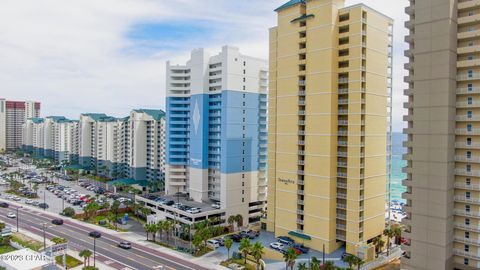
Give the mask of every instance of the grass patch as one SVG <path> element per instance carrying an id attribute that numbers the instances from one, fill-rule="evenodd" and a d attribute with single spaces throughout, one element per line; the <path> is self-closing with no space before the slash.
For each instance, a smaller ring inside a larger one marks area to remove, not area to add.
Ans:
<path id="1" fill-rule="evenodd" d="M 14 251 L 15 251 L 17 250 L 9 245 L 4 245 L 6 246 L 0 246 L 0 254 L 3 254 L 8 253 Z"/>
<path id="2" fill-rule="evenodd" d="M 69 269 L 74 268 L 78 266 L 83 264 L 82 261 L 79 260 L 67 254 L 66 257 L 66 268 Z M 56 263 L 63 266 L 63 255 L 59 255 L 61 256 L 56 256 L 55 259 Z"/>
<path id="3" fill-rule="evenodd" d="M 27 196 L 18 191 L 14 190 L 10 190 L 12 189 L 5 191 L 5 193 L 7 193 L 15 195 L 19 197 L 28 198 L 32 199 L 35 198 L 39 198 L 38 195 L 35 195 Z"/>
<path id="4" fill-rule="evenodd" d="M 11 241 L 15 242 L 23 246 L 24 247 L 31 249 L 35 251 L 38 251 L 43 248 L 43 243 L 40 242 L 27 237 L 23 235 L 17 233 L 13 233 L 11 237 Z"/>
<path id="5" fill-rule="evenodd" d="M 245 259 L 231 259 L 224 261 L 220 263 L 223 266 L 228 267 L 229 264 L 234 263 L 244 266 L 246 267 L 245 268 L 245 269 L 250 270 L 256 270 L 256 265 L 253 265 L 249 263 L 249 260 L 247 260 L 247 264 L 245 265 L 244 260 Z"/>

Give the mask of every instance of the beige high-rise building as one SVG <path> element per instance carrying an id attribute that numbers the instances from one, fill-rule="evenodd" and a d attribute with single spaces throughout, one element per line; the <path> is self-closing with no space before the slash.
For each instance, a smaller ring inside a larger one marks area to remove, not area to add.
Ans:
<path id="1" fill-rule="evenodd" d="M 275 236 L 290 236 L 297 241 L 317 250 L 321 250 L 324 244 L 327 254 L 345 245 L 348 252 L 367 258 L 372 255 L 371 239 L 381 234 L 385 226 L 385 206 L 387 194 L 390 120 L 392 29 L 392 19 L 362 4 L 346 7 L 343 0 L 320 0 L 302 1 L 292 0 L 277 9 L 278 25 L 270 30 L 269 136 L 269 167 L 268 208 L 265 222 L 268 230 L 275 232 Z"/>
<path id="2" fill-rule="evenodd" d="M 407 241 L 402 248 L 407 252 L 402 261 L 402 269 L 480 269 L 480 94 L 480 0 L 443 0 L 411 1 L 405 12 L 411 16 L 405 27 L 410 28 L 410 34 L 404 39 L 411 44 L 405 55 L 411 60 L 404 67 L 410 71 L 405 80 L 410 86 L 404 91 L 409 100 L 404 106 L 409 111 L 403 120 L 408 121 L 408 126 L 404 131 L 408 138 L 404 145 L 409 149 L 403 158 L 409 163 L 404 170 L 408 177 L 403 182 L 407 189 L 403 196 L 407 201 L 406 211 L 408 216 L 403 220 L 406 230 L 403 235 Z"/>

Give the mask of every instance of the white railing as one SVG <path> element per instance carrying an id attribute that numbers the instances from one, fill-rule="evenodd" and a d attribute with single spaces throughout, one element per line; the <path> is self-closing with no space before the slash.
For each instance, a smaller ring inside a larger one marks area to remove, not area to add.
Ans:
<path id="1" fill-rule="evenodd" d="M 470 231 L 480 232 L 480 227 L 475 226 L 471 225 L 467 225 L 463 223 L 458 222 L 454 224 L 456 229 L 461 229 L 465 230 Z"/>
<path id="2" fill-rule="evenodd" d="M 465 169 L 456 169 L 455 172 L 457 175 L 472 176 L 476 177 L 480 177 L 480 170 L 474 170 L 468 171 Z"/>
<path id="3" fill-rule="evenodd" d="M 403 251 L 402 251 L 400 246 L 396 246 L 396 247 L 391 248 L 388 256 L 384 255 L 379 255 L 379 257 L 375 260 L 365 264 L 360 267 L 360 270 L 368 270 L 372 269 L 377 268 L 390 262 L 401 257 Z"/>
<path id="4" fill-rule="evenodd" d="M 476 245 L 480 245 L 480 241 L 479 239 L 467 238 L 455 236 L 454 238 L 456 242 L 457 241 L 459 242 L 466 243 Z"/>
<path id="5" fill-rule="evenodd" d="M 480 93 L 480 88 L 458 88 L 457 90 L 457 94 L 465 94 Z"/>
<path id="6" fill-rule="evenodd" d="M 455 142 L 455 147 L 460 148 L 467 148 L 476 149 L 480 149 L 480 143 L 469 143 L 471 144 L 458 142 L 456 144 Z"/>
<path id="7" fill-rule="evenodd" d="M 480 157 L 474 157 L 460 156 L 456 156 L 454 157 L 455 161 L 463 162 L 467 162 L 478 163 L 480 162 Z"/>
<path id="8" fill-rule="evenodd" d="M 473 203 L 477 204 L 480 203 L 480 199 L 470 198 L 472 197 L 468 198 L 466 196 L 456 195 L 458 196 L 454 196 L 454 200 L 458 202 Z"/>
<path id="9" fill-rule="evenodd" d="M 455 188 L 460 188 L 472 190 L 476 190 L 480 191 L 480 185 L 476 184 L 472 184 L 468 185 L 465 183 L 460 182 L 456 182 L 454 185 Z"/>

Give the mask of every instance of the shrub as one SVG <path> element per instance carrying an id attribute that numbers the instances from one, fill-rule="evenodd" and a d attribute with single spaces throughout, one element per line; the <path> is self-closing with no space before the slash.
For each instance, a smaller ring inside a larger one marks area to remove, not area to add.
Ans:
<path id="1" fill-rule="evenodd" d="M 69 207 L 65 208 L 61 214 L 68 217 L 74 217 L 75 215 L 75 211 L 72 207 Z"/>

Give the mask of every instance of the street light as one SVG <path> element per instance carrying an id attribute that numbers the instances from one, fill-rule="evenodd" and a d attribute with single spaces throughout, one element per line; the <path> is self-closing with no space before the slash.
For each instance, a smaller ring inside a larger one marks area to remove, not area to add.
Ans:
<path id="1" fill-rule="evenodd" d="M 45 233 L 47 225 L 47 223 L 43 223 L 43 241 L 44 251 L 46 248 L 46 236 L 45 234 L 47 233 Z"/>
<path id="2" fill-rule="evenodd" d="M 97 231 L 93 231 L 89 233 L 89 236 L 93 238 L 94 240 L 94 254 L 93 252 L 94 265 L 93 265 L 95 269 L 96 263 L 95 265 L 96 261 L 96 239 L 101 237 L 101 233 Z"/>
<path id="3" fill-rule="evenodd" d="M 19 232 L 19 209 L 24 207 L 20 206 L 16 208 L 16 220 L 17 218 L 16 222 L 17 232 Z"/>

